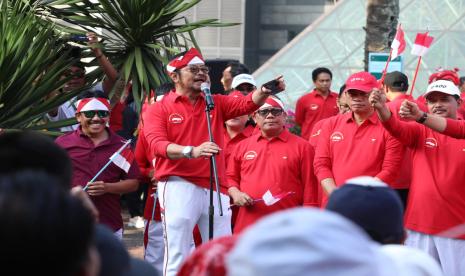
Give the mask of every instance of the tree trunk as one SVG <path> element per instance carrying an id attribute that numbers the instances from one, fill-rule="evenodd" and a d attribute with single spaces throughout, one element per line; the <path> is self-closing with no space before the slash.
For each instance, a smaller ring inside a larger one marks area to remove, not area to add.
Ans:
<path id="1" fill-rule="evenodd" d="M 367 18 L 366 27 L 365 54 L 364 58 L 365 70 L 368 71 L 368 57 L 370 52 L 389 52 L 390 45 L 395 35 L 398 22 L 399 12 L 399 0 L 367 0 Z"/>

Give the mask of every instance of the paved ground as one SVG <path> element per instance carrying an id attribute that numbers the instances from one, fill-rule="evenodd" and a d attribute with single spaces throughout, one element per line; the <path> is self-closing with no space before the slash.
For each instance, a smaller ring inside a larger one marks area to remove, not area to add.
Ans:
<path id="1" fill-rule="evenodd" d="M 143 259 L 144 250 L 143 249 L 143 236 L 144 228 L 140 229 L 137 229 L 132 227 L 128 227 L 127 224 L 129 220 L 129 215 L 126 210 L 123 210 L 124 232 L 123 237 L 123 241 L 131 255 L 138 258 Z"/>

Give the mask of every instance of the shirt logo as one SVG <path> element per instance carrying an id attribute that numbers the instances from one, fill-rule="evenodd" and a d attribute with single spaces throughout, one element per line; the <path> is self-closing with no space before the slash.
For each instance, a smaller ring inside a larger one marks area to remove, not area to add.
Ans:
<path id="1" fill-rule="evenodd" d="M 439 145 L 438 144 L 435 138 L 426 138 L 425 141 L 425 146 L 429 148 L 435 148 Z"/>
<path id="2" fill-rule="evenodd" d="M 331 141 L 335 142 L 339 142 L 343 140 L 344 138 L 342 133 L 337 131 L 338 132 L 334 132 L 330 137 Z"/>
<path id="3" fill-rule="evenodd" d="M 310 107 L 310 109 L 314 111 L 318 109 L 319 107 L 319 105 L 315 104 L 311 104 Z"/>
<path id="4" fill-rule="evenodd" d="M 287 160 L 289 158 L 287 156 L 283 156 L 282 159 Z"/>
<path id="5" fill-rule="evenodd" d="M 173 124 L 180 124 L 182 123 L 184 119 L 182 115 L 175 113 L 174 113 L 169 116 L 169 122 Z"/>
<path id="6" fill-rule="evenodd" d="M 371 142 L 375 142 L 376 140 L 376 138 L 371 138 Z"/>
<path id="7" fill-rule="evenodd" d="M 247 160 L 253 160 L 257 157 L 257 153 L 254 151 L 249 151 L 244 154 L 244 159 Z"/>
<path id="8" fill-rule="evenodd" d="M 320 135 L 321 133 L 321 129 L 318 129 L 315 133 L 311 135 L 311 137 L 315 137 Z"/>

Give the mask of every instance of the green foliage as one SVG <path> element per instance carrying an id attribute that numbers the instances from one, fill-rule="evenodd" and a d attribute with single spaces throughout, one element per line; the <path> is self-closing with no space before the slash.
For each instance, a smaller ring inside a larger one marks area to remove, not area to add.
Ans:
<path id="1" fill-rule="evenodd" d="M 152 91 L 161 84 L 169 80 L 164 66 L 172 56 L 196 44 L 191 31 L 203 27 L 218 27 L 231 26 L 236 24 L 221 23 L 216 19 L 208 19 L 195 22 L 188 22 L 181 14 L 200 2 L 200 0 L 99 0 L 93 1 L 57 0 L 51 1 L 43 7 L 44 11 L 49 13 L 54 17 L 77 26 L 88 31 L 94 31 L 96 27 L 103 29 L 103 48 L 106 54 L 121 74 L 122 79 L 126 82 L 132 81 L 133 94 L 136 104 L 140 108 L 142 102 L 148 91 Z"/>

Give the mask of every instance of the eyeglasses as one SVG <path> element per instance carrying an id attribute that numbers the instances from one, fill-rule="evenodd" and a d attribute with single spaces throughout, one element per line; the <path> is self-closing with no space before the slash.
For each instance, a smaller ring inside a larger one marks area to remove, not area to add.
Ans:
<path id="1" fill-rule="evenodd" d="M 275 108 L 271 109 L 261 109 L 256 112 L 260 115 L 260 116 L 265 117 L 270 113 L 274 116 L 279 116 L 284 112 L 283 109 L 278 108 Z"/>
<path id="2" fill-rule="evenodd" d="M 99 118 L 105 118 L 109 116 L 109 111 L 101 110 L 96 110 L 92 111 L 84 111 L 80 112 L 87 118 L 90 119 L 94 118 L 96 113 Z"/>
<path id="3" fill-rule="evenodd" d="M 64 75 L 65 75 L 65 77 L 73 76 L 73 78 L 83 78 L 85 75 L 85 71 L 81 70 L 75 71 L 70 70 L 66 71 Z"/>
<path id="4" fill-rule="evenodd" d="M 237 87 L 236 86 L 236 90 L 246 92 L 251 92 L 255 90 L 255 86 L 249 85 L 241 85 Z"/>
<path id="5" fill-rule="evenodd" d="M 196 74 L 200 72 L 201 71 L 203 73 L 208 74 L 209 72 L 209 68 L 206 66 L 187 66 L 187 70 L 191 72 L 192 74 Z"/>

